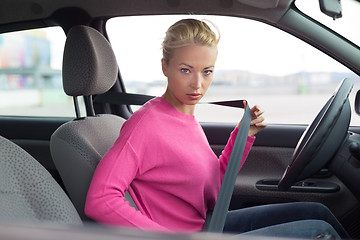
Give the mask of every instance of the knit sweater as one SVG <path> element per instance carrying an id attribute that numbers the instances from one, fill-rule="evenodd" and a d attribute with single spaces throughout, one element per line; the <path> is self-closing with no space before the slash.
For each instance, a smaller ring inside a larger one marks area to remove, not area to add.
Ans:
<path id="1" fill-rule="evenodd" d="M 188 115 L 180 112 L 166 101 L 163 97 L 157 97 L 147 103 L 132 115 L 130 119 L 125 122 L 115 143 L 99 163 L 95 172 L 88 192 L 85 210 L 86 215 L 100 223 L 128 227 L 134 227 L 145 230 L 187 232 L 202 231 L 207 210 L 214 207 L 221 184 L 237 133 L 237 128 L 233 131 L 224 150 L 219 158 L 214 154 L 200 125 L 193 115 Z M 241 165 L 243 164 L 249 152 L 255 138 L 248 137 Z M 124 197 L 126 190 L 130 193 L 138 209 L 131 207 Z"/>

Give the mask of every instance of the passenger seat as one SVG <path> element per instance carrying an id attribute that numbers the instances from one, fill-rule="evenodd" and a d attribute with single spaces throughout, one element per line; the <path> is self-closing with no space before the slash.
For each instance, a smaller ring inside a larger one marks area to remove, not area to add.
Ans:
<path id="1" fill-rule="evenodd" d="M 76 103 L 76 98 L 85 96 L 88 102 L 91 114 L 85 117 L 81 117 L 77 112 L 77 118 L 60 126 L 52 135 L 50 143 L 51 152 L 55 165 L 59 172 L 69 196 L 82 219 L 89 220 L 85 214 L 84 209 L 87 192 L 91 182 L 93 174 L 100 160 L 113 144 L 119 135 L 121 127 L 125 120 L 118 116 L 111 114 L 107 114 L 95 115 L 92 104 L 92 95 L 102 94 L 110 89 L 115 83 L 118 73 L 118 68 L 115 56 L 109 43 L 101 33 L 91 27 L 83 26 L 74 26 L 68 33 L 64 51 L 63 68 L 63 85 L 65 93 L 70 96 L 74 97 Z"/>

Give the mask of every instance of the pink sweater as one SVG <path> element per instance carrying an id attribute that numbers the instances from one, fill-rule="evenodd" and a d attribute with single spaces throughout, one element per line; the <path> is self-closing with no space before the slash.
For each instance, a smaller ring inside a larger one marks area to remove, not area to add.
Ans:
<path id="1" fill-rule="evenodd" d="M 233 131 L 228 143 L 219 159 L 213 152 L 201 127 L 193 115 L 187 115 L 178 111 L 163 98 L 159 97 L 150 101 L 137 111 L 131 117 L 122 127 L 120 136 L 98 165 L 89 188 L 85 209 L 86 215 L 100 223 L 128 227 L 134 227 L 145 230 L 187 232 L 202 231 L 207 210 L 213 209 L 237 133 L 237 128 Z M 249 152 L 255 137 L 248 137 L 241 165 L 243 164 Z M 124 197 L 124 192 L 128 190 L 139 210 L 131 207 Z"/>

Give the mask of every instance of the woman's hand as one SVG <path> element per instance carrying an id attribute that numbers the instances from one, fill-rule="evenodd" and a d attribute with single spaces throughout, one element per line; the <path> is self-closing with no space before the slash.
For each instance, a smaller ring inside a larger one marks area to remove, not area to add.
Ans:
<path id="1" fill-rule="evenodd" d="M 263 129 L 267 126 L 267 123 L 264 122 L 265 119 L 263 115 L 264 111 L 262 110 L 260 106 L 256 105 L 251 108 L 252 115 L 252 119 L 250 125 L 248 136 L 253 136 L 257 133 Z M 241 120 L 237 126 L 238 129 L 239 127 L 241 122 Z M 244 105 L 246 108 L 246 101 L 244 101 Z"/>

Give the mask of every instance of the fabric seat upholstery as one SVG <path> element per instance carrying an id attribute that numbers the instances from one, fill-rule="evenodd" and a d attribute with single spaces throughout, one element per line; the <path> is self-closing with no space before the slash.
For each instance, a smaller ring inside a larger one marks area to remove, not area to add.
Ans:
<path id="1" fill-rule="evenodd" d="M 59 172 L 69 196 L 82 219 L 88 220 L 84 212 L 84 208 L 88 189 L 94 172 L 97 165 L 103 156 L 114 143 L 118 136 L 122 125 L 126 119 L 110 114 L 102 114 L 75 119 L 62 125 L 53 133 L 50 143 L 51 152 L 55 165 Z M 94 29 L 86 26 L 74 26 L 68 33 L 64 51 L 63 68 L 63 84 L 64 90 L 67 95 L 75 97 L 80 96 L 89 96 L 103 93 L 109 90 L 114 84 L 117 78 L 118 70 L 116 59 L 109 42 L 100 33 Z"/>
<path id="2" fill-rule="evenodd" d="M 23 221 L 35 221 L 74 224 L 82 224 L 81 220 L 76 210 L 67 195 L 46 169 L 42 165 L 23 149 L 9 140 L 0 136 L 0 219 Z"/>
<path id="3" fill-rule="evenodd" d="M 119 134 L 121 126 L 124 121 L 122 118 L 109 115 L 102 115 L 97 117 L 91 117 L 66 123 L 56 130 L 51 138 L 51 153 L 53 157 L 55 165 L 59 172 L 69 196 L 82 219 L 88 220 L 84 212 L 86 198 L 87 192 L 91 182 L 92 177 L 97 165 L 106 152 L 114 143 Z"/>

